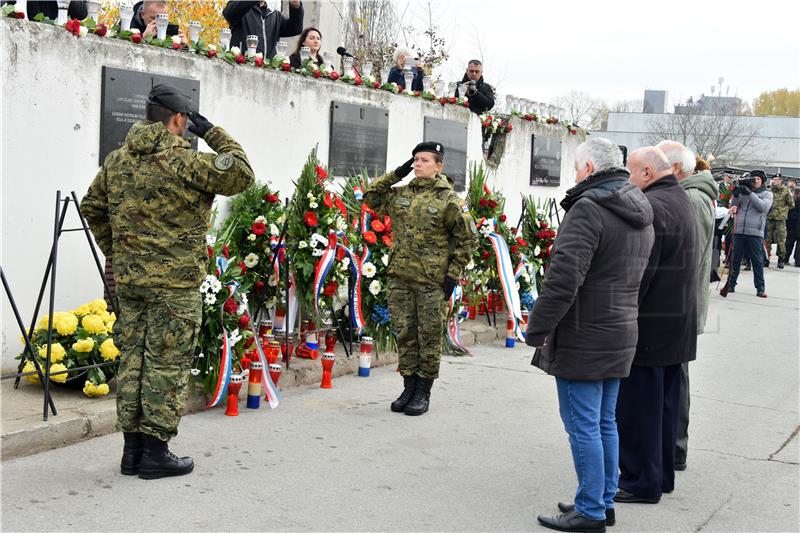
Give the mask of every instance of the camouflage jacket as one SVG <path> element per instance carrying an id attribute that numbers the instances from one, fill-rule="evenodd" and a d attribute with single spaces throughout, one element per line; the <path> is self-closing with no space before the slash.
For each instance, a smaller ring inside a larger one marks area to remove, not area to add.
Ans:
<path id="1" fill-rule="evenodd" d="M 116 283 L 147 287 L 172 288 L 197 288 L 205 274 L 207 257 L 205 240 L 213 201 L 216 194 L 230 196 L 243 191 L 254 183 L 254 175 L 243 149 L 221 127 L 213 127 L 203 139 L 218 154 L 194 152 L 186 140 L 168 131 L 162 123 L 139 122 L 133 126 L 126 137 L 125 145 L 109 154 L 82 201 L 81 209 L 103 253 L 112 260 Z"/>
<path id="2" fill-rule="evenodd" d="M 471 216 L 464 202 L 454 191 L 448 178 L 443 174 L 431 179 L 415 178 L 407 186 L 392 188 L 400 180 L 392 171 L 374 181 L 363 197 L 368 206 L 381 215 L 390 215 L 395 238 L 387 274 L 396 278 L 434 286 L 442 286 L 447 275 L 457 281 L 477 245 L 477 232 Z"/>
<path id="3" fill-rule="evenodd" d="M 784 185 L 772 186 L 771 189 L 773 196 L 773 204 L 768 216 L 768 220 L 787 220 L 789 211 L 794 207 L 794 200 L 791 191 Z"/>

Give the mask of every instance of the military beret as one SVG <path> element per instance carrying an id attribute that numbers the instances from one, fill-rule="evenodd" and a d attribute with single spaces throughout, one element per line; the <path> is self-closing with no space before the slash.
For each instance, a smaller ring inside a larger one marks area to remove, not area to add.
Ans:
<path id="1" fill-rule="evenodd" d="M 194 105 L 188 96 L 179 90 L 167 84 L 158 84 L 152 88 L 148 96 L 148 103 L 160 106 L 171 110 L 177 113 L 188 113 L 194 111 Z"/>
<path id="2" fill-rule="evenodd" d="M 422 142 L 417 145 L 412 151 L 412 155 L 415 155 L 419 152 L 429 152 L 437 154 L 444 156 L 444 147 L 442 144 L 435 142 Z"/>

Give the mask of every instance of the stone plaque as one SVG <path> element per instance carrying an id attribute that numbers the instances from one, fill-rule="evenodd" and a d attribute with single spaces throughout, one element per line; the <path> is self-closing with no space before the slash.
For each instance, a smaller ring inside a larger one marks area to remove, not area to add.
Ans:
<path id="1" fill-rule="evenodd" d="M 426 117 L 424 125 L 424 141 L 429 141 L 441 143 L 445 152 L 443 173 L 454 181 L 454 189 L 459 192 L 465 190 L 467 170 L 467 156 L 468 124 L 464 122 Z"/>
<path id="2" fill-rule="evenodd" d="M 556 187 L 560 185 L 561 166 L 561 154 L 562 142 L 560 138 L 548 136 L 538 136 L 532 135 L 532 157 L 531 162 L 530 185 L 541 186 L 554 186 Z"/>
<path id="3" fill-rule="evenodd" d="M 387 160 L 389 111 L 381 108 L 331 101 L 330 139 L 328 167 L 333 176 L 354 176 L 366 168 L 370 176 L 382 175 L 386 170 Z"/>
<path id="4" fill-rule="evenodd" d="M 134 123 L 144 119 L 147 97 L 152 87 L 160 83 L 167 83 L 182 91 L 191 98 L 196 107 L 199 108 L 199 98 L 200 86 L 199 81 L 195 80 L 114 68 L 104 66 L 102 74 L 101 114 L 99 164 L 102 165 L 107 155 L 112 151 L 122 146 L 129 129 Z M 185 136 L 192 144 L 193 149 L 197 149 L 197 137 L 187 131 Z"/>

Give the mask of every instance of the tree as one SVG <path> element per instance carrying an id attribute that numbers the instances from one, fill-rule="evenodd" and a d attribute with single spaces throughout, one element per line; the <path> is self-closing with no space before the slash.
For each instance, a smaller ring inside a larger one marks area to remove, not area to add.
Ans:
<path id="1" fill-rule="evenodd" d="M 755 101 L 753 107 L 754 114 L 758 116 L 765 116 L 769 115 L 778 116 L 800 116 L 800 89 L 796 89 L 791 91 L 786 88 L 777 89 L 777 90 L 762 92 Z"/>
<path id="2" fill-rule="evenodd" d="M 339 14 L 343 23 L 343 38 L 345 47 L 363 62 L 372 61 L 375 71 L 384 66 L 392 66 L 392 54 L 398 46 L 399 28 L 401 24 L 401 18 L 390 0 L 348 0 L 342 3 L 342 8 Z"/>
<path id="3" fill-rule="evenodd" d="M 228 24 L 222 16 L 222 10 L 225 5 L 225 0 L 205 0 L 200 2 L 193 0 L 170 0 L 169 5 L 169 19 L 171 23 L 179 24 L 180 29 L 189 37 L 189 21 L 199 21 L 202 25 L 201 38 L 207 43 L 215 44 L 219 42 L 219 29 L 227 28 Z M 101 22 L 111 25 L 116 24 L 119 19 L 119 3 L 114 0 L 103 0 L 100 17 Z"/>
<path id="4" fill-rule="evenodd" d="M 683 113 L 656 115 L 649 122 L 646 143 L 654 145 L 663 140 L 673 140 L 684 144 L 706 160 L 713 156 L 718 164 L 735 164 L 745 161 L 750 157 L 759 129 L 743 116 L 726 114 L 721 106 L 711 106 L 704 115 L 689 108 Z"/>
<path id="5" fill-rule="evenodd" d="M 555 105 L 565 108 L 567 113 L 566 119 L 572 123 L 584 128 L 590 128 L 597 123 L 598 114 L 605 104 L 602 100 L 593 97 L 584 91 L 574 90 L 564 96 L 558 97 L 554 99 Z"/>

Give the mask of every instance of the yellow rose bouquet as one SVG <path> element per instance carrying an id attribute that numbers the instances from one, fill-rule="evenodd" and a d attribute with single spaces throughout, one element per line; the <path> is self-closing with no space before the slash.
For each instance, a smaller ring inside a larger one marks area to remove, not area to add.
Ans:
<path id="1" fill-rule="evenodd" d="M 116 364 L 77 373 L 58 373 L 66 370 L 104 363 L 117 361 L 121 351 L 115 346 L 112 336 L 113 325 L 116 320 L 115 313 L 109 312 L 105 300 L 97 299 L 68 312 L 57 312 L 53 314 L 53 336 L 50 356 L 51 366 L 51 381 L 83 390 L 84 394 L 91 397 L 107 395 L 109 391 L 107 381 L 115 375 Z M 44 316 L 35 327 L 31 340 L 35 352 L 43 368 L 47 353 L 47 331 L 49 316 Z M 35 367 L 33 362 L 27 361 L 22 372 L 35 372 Z M 24 378 L 31 383 L 39 383 L 39 377 L 35 374 Z"/>

